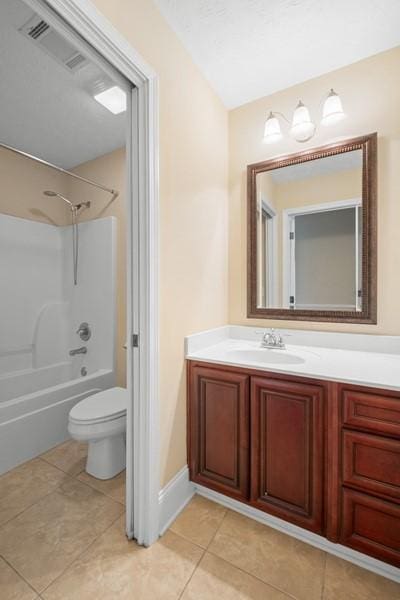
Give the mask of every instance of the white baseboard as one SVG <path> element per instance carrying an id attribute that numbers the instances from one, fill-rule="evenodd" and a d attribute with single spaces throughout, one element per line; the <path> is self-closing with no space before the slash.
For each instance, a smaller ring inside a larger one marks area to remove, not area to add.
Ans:
<path id="1" fill-rule="evenodd" d="M 320 549 L 375 573 L 400 583 L 400 569 L 356 551 L 339 544 L 336 544 L 318 535 L 296 526 L 271 515 L 219 493 L 197 484 L 192 487 L 194 487 L 194 492 L 239 513 Z"/>
<path id="2" fill-rule="evenodd" d="M 195 492 L 195 487 L 193 483 L 189 481 L 189 471 L 186 465 L 167 484 L 159 493 L 159 534 L 162 535 L 167 529 L 192 498 Z"/>

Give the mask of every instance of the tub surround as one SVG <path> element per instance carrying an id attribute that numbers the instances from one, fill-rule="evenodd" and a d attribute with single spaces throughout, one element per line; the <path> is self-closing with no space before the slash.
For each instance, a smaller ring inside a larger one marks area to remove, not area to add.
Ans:
<path id="1" fill-rule="evenodd" d="M 226 326 L 185 337 L 185 356 L 187 360 L 266 370 L 291 375 L 316 378 L 329 381 L 333 381 L 400 391 L 400 336 L 381 336 L 295 330 L 278 329 L 286 345 L 285 350 L 261 348 L 262 334 L 269 329 L 240 326 Z M 284 356 L 289 354 L 289 361 L 285 362 Z"/>
<path id="2" fill-rule="evenodd" d="M 218 493 L 280 521 L 327 539 L 332 546 L 346 547 L 396 567 L 400 566 L 400 406 L 400 337 L 280 330 L 287 348 L 271 350 L 260 346 L 264 330 L 237 326 L 227 326 L 185 338 L 188 363 L 188 450 L 190 478 L 196 485 Z"/>

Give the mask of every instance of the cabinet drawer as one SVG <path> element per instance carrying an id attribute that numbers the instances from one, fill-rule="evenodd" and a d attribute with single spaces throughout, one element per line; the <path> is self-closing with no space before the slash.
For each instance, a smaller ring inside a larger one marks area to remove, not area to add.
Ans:
<path id="1" fill-rule="evenodd" d="M 400 441 L 369 434 L 343 430 L 342 447 L 343 456 L 342 467 L 343 485 L 351 485 L 375 493 L 382 494 L 391 498 L 400 499 Z"/>
<path id="2" fill-rule="evenodd" d="M 341 543 L 400 567 L 400 506 L 393 503 L 358 492 L 343 488 L 343 494 Z"/>
<path id="3" fill-rule="evenodd" d="M 379 393 L 359 391 L 343 387 L 341 390 L 343 413 L 343 424 L 353 428 L 367 430 L 388 435 L 400 436 L 400 398 Z"/>

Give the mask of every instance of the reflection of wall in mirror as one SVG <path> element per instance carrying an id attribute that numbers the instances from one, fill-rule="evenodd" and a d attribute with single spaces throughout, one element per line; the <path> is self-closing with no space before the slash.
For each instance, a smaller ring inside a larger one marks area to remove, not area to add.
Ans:
<path id="1" fill-rule="evenodd" d="M 269 202 L 274 208 L 276 212 L 276 224 L 277 238 L 274 247 L 274 260 L 276 265 L 274 281 L 274 307 L 279 308 L 285 305 L 283 301 L 283 240 L 282 236 L 283 226 L 283 212 L 287 209 L 353 199 L 361 197 L 362 189 L 362 171 L 360 167 L 329 174 L 283 182 L 274 181 L 273 171 L 261 173 L 257 177 L 257 193 L 267 197 Z M 334 256 L 332 260 L 338 259 L 341 263 L 341 258 Z M 331 264 L 332 268 L 336 270 L 335 266 Z"/>

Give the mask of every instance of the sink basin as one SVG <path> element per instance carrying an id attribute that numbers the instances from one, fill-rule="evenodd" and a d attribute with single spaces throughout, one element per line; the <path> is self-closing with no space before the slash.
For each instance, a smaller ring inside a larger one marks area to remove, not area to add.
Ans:
<path id="1" fill-rule="evenodd" d="M 239 361 L 263 363 L 268 364 L 301 364 L 305 362 L 305 359 L 298 355 L 284 350 L 274 350 L 261 348 L 259 349 L 236 349 L 228 350 L 227 353 L 230 359 Z"/>

